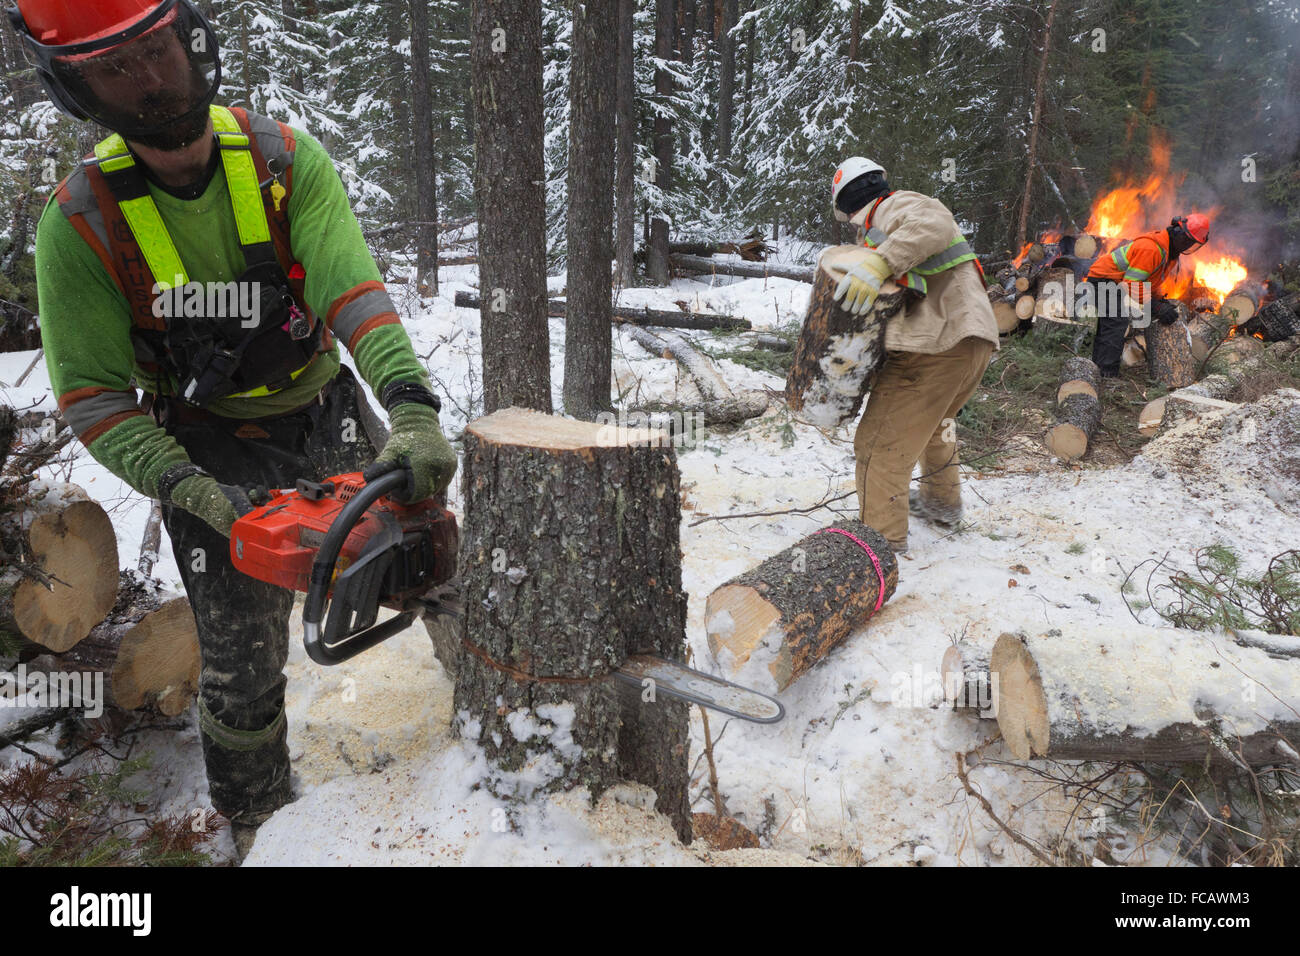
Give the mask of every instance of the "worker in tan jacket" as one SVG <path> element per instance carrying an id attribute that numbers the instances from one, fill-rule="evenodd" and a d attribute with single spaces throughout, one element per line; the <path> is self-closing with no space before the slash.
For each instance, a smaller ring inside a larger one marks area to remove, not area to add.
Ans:
<path id="1" fill-rule="evenodd" d="M 998 344 L 998 331 L 978 262 L 945 204 L 916 192 L 891 190 L 883 167 L 864 157 L 851 157 L 837 169 L 831 190 L 837 219 L 854 223 L 864 231 L 864 248 L 858 263 L 847 262 L 835 297 L 859 314 L 869 310 L 886 278 L 913 289 L 919 297 L 887 324 L 885 338 L 886 359 L 878 372 L 855 436 L 856 474 L 861 520 L 887 538 L 895 551 L 907 550 L 908 511 L 943 527 L 956 526 L 962 510 L 955 418 L 975 390 Z M 921 468 L 917 492 L 908 493 L 913 470 L 919 461 Z"/>

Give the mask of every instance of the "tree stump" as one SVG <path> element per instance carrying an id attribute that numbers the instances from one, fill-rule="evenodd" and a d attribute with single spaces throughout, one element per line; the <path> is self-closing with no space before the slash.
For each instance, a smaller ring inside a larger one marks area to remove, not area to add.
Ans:
<path id="1" fill-rule="evenodd" d="M 1171 389 L 1180 388 L 1191 384 L 1195 381 L 1197 365 L 1192 349 L 1190 333 L 1184 318 L 1189 315 L 1189 310 L 1181 303 L 1176 303 L 1181 316 L 1168 326 L 1153 320 L 1145 330 L 1145 339 L 1149 373 L 1152 378 Z"/>
<path id="2" fill-rule="evenodd" d="M 869 312 L 857 316 L 842 308 L 833 295 L 843 276 L 830 270 L 833 264 L 856 261 L 863 251 L 861 246 L 845 245 L 826 248 L 819 259 L 809 303 L 786 383 L 786 398 L 790 409 L 815 425 L 834 427 L 857 416 L 872 376 L 884 359 L 884 336 L 887 322 L 906 307 L 908 291 L 887 280 Z"/>
<path id="3" fill-rule="evenodd" d="M 822 659 L 852 633 L 863 626 L 894 593 L 898 578 L 898 563 L 884 536 L 859 521 L 842 521 L 805 538 L 717 588 L 707 599 L 705 618 L 710 649 L 733 679 L 769 693 L 778 693 Z M 855 539 L 865 543 L 875 555 L 880 571 Z"/>
<path id="4" fill-rule="evenodd" d="M 488 785 L 502 798 L 527 799 L 532 793 L 586 786 L 594 798 L 620 779 L 645 783 L 658 793 L 657 809 L 669 817 L 682 840 L 689 843 L 687 706 L 661 697 L 653 701 L 608 675 L 630 655 L 644 653 L 684 661 L 686 596 L 681 587 L 679 477 L 674 452 L 658 430 L 622 430 L 510 407 L 470 424 L 465 433 L 460 567 L 464 582 L 465 648 L 456 669 L 455 705 L 460 733 L 481 743 L 496 768 Z"/>
<path id="5" fill-rule="evenodd" d="M 109 613 L 116 600 L 118 585 L 118 558 L 116 537 L 106 512 L 76 485 L 32 481 L 13 514 L 0 516 L 0 550 L 13 565 L 0 571 L 0 634 L 20 635 L 57 653 L 70 649 Z"/>
<path id="6" fill-rule="evenodd" d="M 1273 659 L 1265 651 L 1237 646 L 1231 637 L 1192 631 L 1132 626 L 1080 630 L 1028 638 L 1004 633 L 995 643 L 990 660 L 991 673 L 998 676 L 998 724 L 1007 747 L 1018 760 L 1034 758 L 1176 763 L 1209 761 L 1220 765 L 1289 763 L 1300 766 L 1300 721 L 1294 708 L 1300 697 L 1300 670 L 1291 659 Z"/>

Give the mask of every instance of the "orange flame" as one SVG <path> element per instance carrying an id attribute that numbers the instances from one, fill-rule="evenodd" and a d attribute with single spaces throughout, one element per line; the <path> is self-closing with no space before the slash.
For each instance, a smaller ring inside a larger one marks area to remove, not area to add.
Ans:
<path id="1" fill-rule="evenodd" d="M 1213 261 L 1195 261 L 1194 279 L 1195 283 L 1205 287 L 1216 301 L 1216 306 L 1239 284 L 1247 278 L 1248 272 L 1240 260 L 1225 254 Z"/>
<path id="2" fill-rule="evenodd" d="M 1163 136 L 1153 133 L 1151 142 L 1150 173 L 1141 183 L 1130 180 L 1104 194 L 1094 203 L 1087 229 L 1088 233 L 1106 238 L 1130 238 L 1169 222 L 1174 209 L 1177 189 L 1185 174 L 1171 176 L 1169 172 L 1170 150 L 1168 142 Z"/>

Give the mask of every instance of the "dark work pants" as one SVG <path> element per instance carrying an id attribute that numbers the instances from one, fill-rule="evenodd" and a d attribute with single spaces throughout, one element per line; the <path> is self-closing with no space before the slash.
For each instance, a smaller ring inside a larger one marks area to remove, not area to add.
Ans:
<path id="1" fill-rule="evenodd" d="M 243 575 L 231 563 L 229 541 L 200 519 L 178 508 L 163 506 L 163 518 L 196 620 L 201 656 L 199 699 L 203 749 L 213 807 L 230 819 L 257 825 L 291 798 L 284 704 L 289 620 L 294 592 Z M 177 424 L 165 421 L 165 427 L 187 451 L 191 459 L 220 482 L 244 487 L 291 488 L 299 477 L 314 480 L 363 469 L 376 455 L 363 426 L 358 404 L 365 400 L 351 372 L 343 366 L 323 398 L 306 410 L 272 419 Z"/>
<path id="2" fill-rule="evenodd" d="M 1125 292 L 1121 286 L 1113 282 L 1089 280 L 1087 285 L 1092 287 L 1098 318 L 1098 324 L 1093 346 L 1092 359 L 1104 376 L 1111 377 L 1119 375 L 1125 337 L 1132 319 L 1127 313 Z"/>

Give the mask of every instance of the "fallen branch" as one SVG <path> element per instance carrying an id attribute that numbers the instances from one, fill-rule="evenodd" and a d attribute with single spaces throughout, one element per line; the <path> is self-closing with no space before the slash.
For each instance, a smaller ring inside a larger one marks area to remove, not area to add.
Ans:
<path id="1" fill-rule="evenodd" d="M 698 330 L 710 330 L 731 329 L 748 330 L 752 327 L 750 321 L 740 317 L 688 312 L 676 312 L 619 306 L 614 306 L 612 310 L 614 321 L 635 325 Z M 481 297 L 462 291 L 456 293 L 454 302 L 458 308 L 481 309 L 482 302 Z M 561 318 L 567 314 L 567 303 L 563 300 L 548 300 L 548 315 Z"/>

